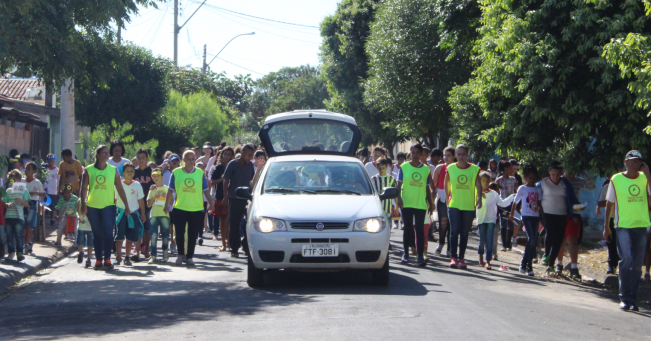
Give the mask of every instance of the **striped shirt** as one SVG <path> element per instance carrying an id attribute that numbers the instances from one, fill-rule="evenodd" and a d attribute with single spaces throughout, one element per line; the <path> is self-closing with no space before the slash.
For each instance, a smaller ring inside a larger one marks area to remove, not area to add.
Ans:
<path id="1" fill-rule="evenodd" d="M 384 176 L 376 175 L 371 178 L 373 185 L 378 193 L 382 193 L 384 190 L 384 188 L 391 187 L 396 187 L 396 181 L 394 177 L 389 175 Z M 382 201 L 383 209 L 386 214 L 391 214 L 392 206 L 392 199 L 386 199 Z"/>

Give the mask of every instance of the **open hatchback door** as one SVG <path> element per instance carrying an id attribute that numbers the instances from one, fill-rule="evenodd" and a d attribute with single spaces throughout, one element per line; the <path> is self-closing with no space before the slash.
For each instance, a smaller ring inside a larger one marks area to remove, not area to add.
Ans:
<path id="1" fill-rule="evenodd" d="M 354 119 L 346 115 L 319 110 L 298 110 L 291 112 L 278 114 L 267 117 L 259 134 L 261 142 L 269 157 L 274 157 L 286 155 L 337 155 L 355 157 L 361 138 L 361 132 Z"/>

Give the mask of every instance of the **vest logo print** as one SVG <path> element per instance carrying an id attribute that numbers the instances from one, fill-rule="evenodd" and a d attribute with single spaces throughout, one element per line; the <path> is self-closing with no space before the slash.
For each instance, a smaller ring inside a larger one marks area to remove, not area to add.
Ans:
<path id="1" fill-rule="evenodd" d="M 186 187 L 193 187 L 194 185 L 194 180 L 189 178 L 185 179 L 184 183 Z"/>
<path id="2" fill-rule="evenodd" d="M 105 176 L 100 174 L 95 177 L 95 184 L 94 189 L 105 189 L 107 188 L 105 184 L 106 180 L 106 178 Z"/>
<path id="3" fill-rule="evenodd" d="M 183 192 L 190 193 L 196 193 L 196 189 L 194 188 L 195 184 L 195 182 L 194 180 L 190 178 L 186 178 L 183 183 L 184 187 L 185 186 L 182 190 Z"/>
<path id="4" fill-rule="evenodd" d="M 628 198 L 628 202 L 641 202 L 644 200 L 640 195 L 641 192 L 640 187 L 634 184 L 629 186 L 628 191 L 631 196 L 631 197 Z"/>
<path id="5" fill-rule="evenodd" d="M 414 172 L 412 175 L 412 180 L 416 181 L 420 181 L 422 179 L 422 175 L 420 173 Z"/>
<path id="6" fill-rule="evenodd" d="M 457 180 L 459 184 L 464 185 L 468 182 L 468 179 L 466 175 L 460 175 Z"/>

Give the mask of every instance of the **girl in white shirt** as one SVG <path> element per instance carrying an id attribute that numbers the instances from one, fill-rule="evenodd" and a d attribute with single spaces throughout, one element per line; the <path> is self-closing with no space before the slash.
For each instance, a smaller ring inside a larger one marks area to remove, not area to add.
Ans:
<path id="1" fill-rule="evenodd" d="M 523 174 L 525 185 L 519 187 L 514 201 L 509 220 L 513 221 L 515 209 L 516 205 L 521 201 L 523 201 L 521 211 L 523 224 L 527 234 L 528 240 L 521 263 L 520 270 L 521 273 L 526 273 L 530 276 L 534 276 L 532 264 L 533 260 L 536 256 L 536 250 L 538 231 L 542 209 L 541 201 L 542 197 L 542 192 L 541 188 L 535 186 L 539 178 L 537 170 L 533 165 L 528 165 L 524 167 Z"/>
<path id="2" fill-rule="evenodd" d="M 480 240 L 478 245 L 479 261 L 479 265 L 483 267 L 485 266 L 487 270 L 491 269 L 490 261 L 493 253 L 493 236 L 497 215 L 497 206 L 508 207 L 514 199 L 515 194 L 509 195 L 506 199 L 502 199 L 498 193 L 498 185 L 490 182 L 492 176 L 487 172 L 481 172 L 479 176 L 482 185 L 483 195 L 483 203 L 481 208 L 476 211 L 477 216 L 478 232 Z M 486 263 L 484 263 L 484 248 L 486 257 Z"/>

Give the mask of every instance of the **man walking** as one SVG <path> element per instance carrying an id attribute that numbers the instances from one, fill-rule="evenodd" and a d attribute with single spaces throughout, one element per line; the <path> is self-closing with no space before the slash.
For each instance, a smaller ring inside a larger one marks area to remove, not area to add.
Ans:
<path id="1" fill-rule="evenodd" d="M 626 155 L 625 161 L 626 171 L 613 176 L 607 192 L 607 203 L 603 234 L 605 240 L 609 240 L 611 234 L 609 224 L 612 208 L 615 207 L 615 221 L 618 252 L 620 257 L 619 266 L 619 273 L 620 309 L 626 311 L 639 311 L 636 301 L 636 296 L 639 282 L 642 272 L 642 266 L 645 254 L 646 238 L 646 233 L 651 224 L 649 217 L 649 202 L 647 193 L 651 192 L 648 181 L 651 176 L 648 166 L 643 162 L 641 153 L 636 150 L 631 150 Z"/>

